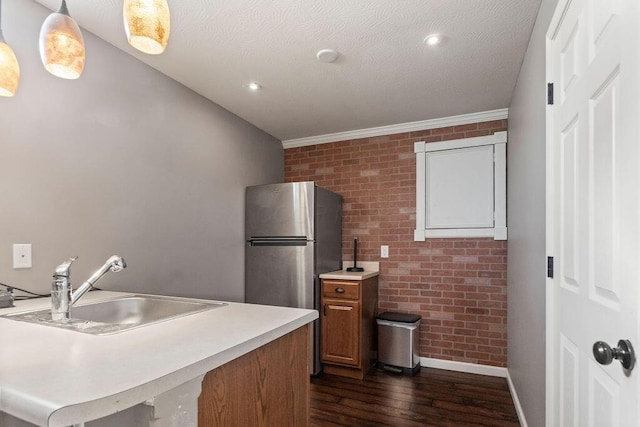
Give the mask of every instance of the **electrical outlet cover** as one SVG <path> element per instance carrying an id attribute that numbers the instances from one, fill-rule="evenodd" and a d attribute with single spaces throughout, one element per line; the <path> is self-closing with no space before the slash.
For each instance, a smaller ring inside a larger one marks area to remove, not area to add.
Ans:
<path id="1" fill-rule="evenodd" d="M 32 244 L 13 244 L 13 268 L 15 269 L 32 268 Z"/>
<path id="2" fill-rule="evenodd" d="M 389 256 L 389 246 L 387 245 L 382 245 L 381 248 L 381 258 L 388 258 Z"/>

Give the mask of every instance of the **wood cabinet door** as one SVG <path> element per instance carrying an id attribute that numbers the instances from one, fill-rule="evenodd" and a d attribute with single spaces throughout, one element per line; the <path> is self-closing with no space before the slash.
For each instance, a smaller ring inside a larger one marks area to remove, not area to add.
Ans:
<path id="1" fill-rule="evenodd" d="M 352 301 L 334 300 L 326 299 L 323 304 L 322 313 L 322 358 L 323 362 L 327 362 L 360 367 L 359 341 L 360 333 L 360 303 Z"/>

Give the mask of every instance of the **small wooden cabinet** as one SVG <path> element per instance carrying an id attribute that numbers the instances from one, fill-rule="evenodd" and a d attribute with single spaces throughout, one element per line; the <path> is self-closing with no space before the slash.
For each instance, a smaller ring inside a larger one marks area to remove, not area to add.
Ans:
<path id="1" fill-rule="evenodd" d="M 322 279 L 321 338 L 321 354 L 324 372 L 332 374 L 362 379 L 368 370 L 374 365 L 376 360 L 375 317 L 377 308 L 378 278 L 374 276 L 361 280 Z"/>

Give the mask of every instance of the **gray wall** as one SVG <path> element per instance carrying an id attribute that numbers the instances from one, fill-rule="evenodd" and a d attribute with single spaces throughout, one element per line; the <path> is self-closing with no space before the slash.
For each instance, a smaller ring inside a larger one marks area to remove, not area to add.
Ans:
<path id="1" fill-rule="evenodd" d="M 55 266 L 70 256 L 80 256 L 72 268 L 74 283 L 79 285 L 112 254 L 122 255 L 130 265 L 122 273 L 105 276 L 98 286 L 107 289 L 235 300 L 244 299 L 244 188 L 248 185 L 283 181 L 283 152 L 281 142 L 84 30 L 88 61 L 81 79 L 69 82 L 47 74 L 39 60 L 37 40 L 41 24 L 50 11 L 31 1 L 7 0 L 3 1 L 3 33 L 19 59 L 22 75 L 17 97 L 0 99 L 0 282 L 43 292 L 48 291 Z M 12 243 L 33 243 L 33 269 L 12 270 Z"/>
<path id="2" fill-rule="evenodd" d="M 508 179 L 508 214 L 509 228 L 508 261 L 508 370 L 523 408 L 528 425 L 532 427 L 543 426 L 545 422 L 545 281 L 546 274 L 545 228 L 545 171 L 546 79 L 545 48 L 546 32 L 557 0 L 543 0 L 526 55 L 522 66 L 509 110 Z"/>

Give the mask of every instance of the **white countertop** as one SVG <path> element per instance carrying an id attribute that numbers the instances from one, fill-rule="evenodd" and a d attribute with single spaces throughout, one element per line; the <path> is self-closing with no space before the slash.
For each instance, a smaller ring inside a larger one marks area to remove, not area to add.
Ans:
<path id="1" fill-rule="evenodd" d="M 364 280 L 373 277 L 380 275 L 378 271 L 371 271 L 366 270 L 362 272 L 351 272 L 344 270 L 339 270 L 333 272 L 323 273 L 318 276 L 322 279 L 347 280 Z"/>
<path id="2" fill-rule="evenodd" d="M 286 334 L 318 318 L 318 311 L 237 303 L 230 303 L 226 306 L 106 336 L 98 336 L 46 326 L 0 318 L 0 411 L 42 426 L 70 425 L 102 417 L 128 408 L 174 388 Z M 50 299 L 43 298 L 38 300 L 18 301 L 15 308 L 0 310 L 0 315 L 49 307 Z M 96 291 L 85 295 L 80 304 L 127 295 L 123 293 Z"/>

